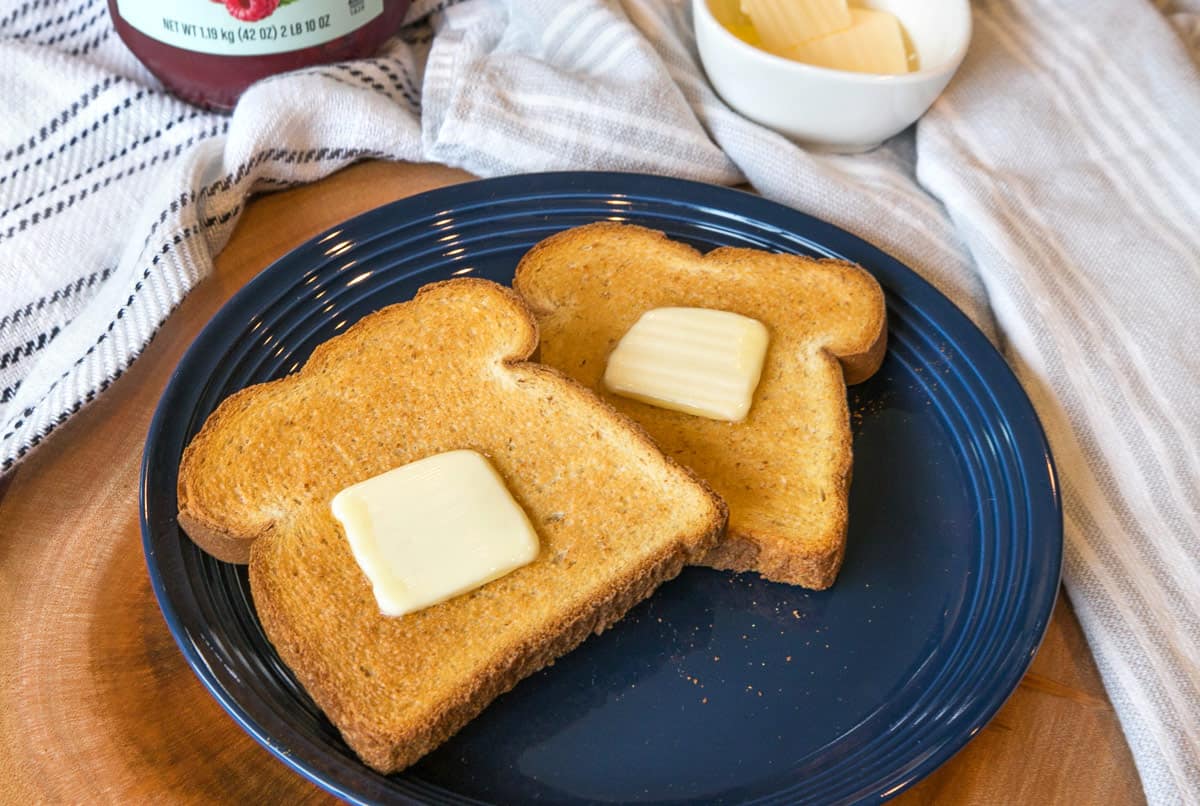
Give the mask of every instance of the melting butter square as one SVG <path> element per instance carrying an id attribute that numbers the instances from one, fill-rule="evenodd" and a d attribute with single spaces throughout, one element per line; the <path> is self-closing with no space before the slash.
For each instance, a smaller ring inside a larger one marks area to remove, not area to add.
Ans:
<path id="1" fill-rule="evenodd" d="M 371 584 L 381 612 L 389 616 L 401 616 L 466 593 L 533 561 L 540 550 L 536 531 L 489 461 L 476 451 L 456 450 L 415 461 L 348 487 L 335 495 L 330 505 L 334 516 L 342 525 L 357 563 Z"/>
<path id="2" fill-rule="evenodd" d="M 727 311 L 698 308 L 666 307 L 646 311 L 622 338 L 609 357 L 603 383 L 612 392 L 658 406 L 712 419 L 740 421 L 747 416 L 760 378 L 769 339 L 767 328 L 757 320 Z"/>

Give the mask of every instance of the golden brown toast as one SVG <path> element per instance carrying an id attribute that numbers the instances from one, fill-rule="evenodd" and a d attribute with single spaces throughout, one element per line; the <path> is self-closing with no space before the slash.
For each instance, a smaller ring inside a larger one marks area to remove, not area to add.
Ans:
<path id="1" fill-rule="evenodd" d="M 727 535 L 705 559 L 703 564 L 736 571 L 754 570 L 771 579 L 823 590 L 834 582 L 844 555 L 852 447 L 844 385 L 863 381 L 879 368 L 886 345 L 886 318 L 882 289 L 868 273 L 854 264 L 737 248 L 719 248 L 705 255 L 658 232 L 636 226 L 602 222 L 561 232 L 537 244 L 520 262 L 513 285 L 535 311 L 542 334 L 540 360 L 565 372 L 643 425 L 664 451 L 708 481 L 729 505 Z M 607 392 L 602 382 L 608 356 L 619 340 L 646 310 L 674 306 L 722 309 L 757 319 L 769 328 L 770 340 L 761 378 L 746 420 L 735 423 L 708 419 L 661 408 Z"/>
<path id="2" fill-rule="evenodd" d="M 726 521 L 724 505 L 706 485 L 661 453 L 642 430 L 586 390 L 548 367 L 523 361 L 538 347 L 537 325 L 522 301 L 510 290 L 484 280 L 462 279 L 425 286 L 414 300 L 380 310 L 319 347 L 298 374 L 242 390 L 223 402 L 184 452 L 178 483 L 179 521 L 194 541 L 220 558 L 249 564 L 250 587 L 262 624 L 281 657 L 365 763 L 384 773 L 402 769 L 444 741 L 505 690 L 609 625 L 714 544 Z M 536 561 L 465 595 L 396 619 L 383 616 L 329 506 L 333 494 L 353 483 L 426 456 L 467 447 L 488 456 L 537 530 L 541 549 Z"/>

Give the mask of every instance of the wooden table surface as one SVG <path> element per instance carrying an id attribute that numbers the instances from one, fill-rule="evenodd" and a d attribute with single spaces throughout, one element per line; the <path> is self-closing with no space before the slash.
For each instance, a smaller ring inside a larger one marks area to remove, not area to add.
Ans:
<path id="1" fill-rule="evenodd" d="M 392 200 L 470 177 L 442 166 L 371 163 L 354 167 L 316 184 L 260 198 L 250 204 L 213 274 L 193 291 L 130 370 L 96 402 L 56 432 L 0 485 L 0 756 L 0 802 L 324 802 L 332 799 L 278 762 L 237 727 L 191 674 L 168 631 L 151 592 L 140 544 L 137 498 L 139 462 L 151 415 L 170 373 L 189 343 L 220 305 L 263 267 L 303 241 L 343 219 Z M 1044 644 L 1018 690 L 990 724 L 956 757 L 894 802 L 902 804 L 944 803 L 1133 804 L 1144 802 L 1132 760 L 1070 605 L 1061 597 Z"/>

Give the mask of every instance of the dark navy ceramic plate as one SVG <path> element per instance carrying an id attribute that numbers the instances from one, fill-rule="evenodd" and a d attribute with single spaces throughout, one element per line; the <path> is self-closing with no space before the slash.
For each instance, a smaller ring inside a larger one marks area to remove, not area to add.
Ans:
<path id="1" fill-rule="evenodd" d="M 987 722 L 1017 685 L 1044 634 L 1061 575 L 1061 515 L 1052 461 L 1034 410 L 999 355 L 953 305 L 905 266 L 845 231 L 757 197 L 718 187 L 640 175 L 563 172 L 481 181 L 425 193 L 361 215 L 308 242 L 266 269 L 219 312 L 181 361 L 159 405 L 148 436 L 142 476 L 142 528 L 150 576 L 163 613 L 190 666 L 236 721 L 287 765 L 340 797 L 355 801 L 615 803 L 760 802 L 790 804 L 877 801 L 905 789 L 955 753 Z M 641 223 L 706 250 L 723 244 L 855 260 L 876 275 L 888 294 L 890 332 L 887 358 L 876 377 L 849 392 L 856 454 L 845 567 L 831 591 L 814 592 L 708 569 L 690 568 L 611 629 L 503 696 L 451 741 L 402 774 L 384 777 L 361 765 L 282 665 L 259 627 L 243 569 L 215 561 L 197 550 L 176 525 L 176 471 L 184 446 L 219 402 L 237 389 L 294 371 L 317 345 L 374 309 L 412 297 L 422 283 L 469 274 L 508 283 L 520 256 L 534 243 L 559 230 L 599 219 Z"/>

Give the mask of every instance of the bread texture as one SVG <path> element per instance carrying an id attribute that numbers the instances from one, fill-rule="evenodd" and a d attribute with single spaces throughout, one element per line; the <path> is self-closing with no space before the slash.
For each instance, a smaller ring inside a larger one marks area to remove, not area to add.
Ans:
<path id="1" fill-rule="evenodd" d="M 850 263 L 738 248 L 720 248 L 703 255 L 689 246 L 642 227 L 604 222 L 563 231 L 537 244 L 520 262 L 513 285 L 535 311 L 542 334 L 540 359 L 592 389 L 620 411 L 641 423 L 664 451 L 708 481 L 725 500 L 730 511 L 726 537 L 705 557 L 704 564 L 717 568 L 758 572 L 768 579 L 818 589 L 830 587 L 840 569 L 845 549 L 852 454 L 845 385 L 865 380 L 879 368 L 887 345 L 885 303 L 879 284 L 863 269 Z M 720 309 L 754 318 L 768 327 L 770 340 L 761 378 L 748 415 L 742 422 L 716 421 L 665 409 L 610 393 L 602 386 L 606 362 L 614 346 L 646 310 L 672 306 Z"/>
<path id="2" fill-rule="evenodd" d="M 195 542 L 221 559 L 248 563 L 251 592 L 264 629 L 281 657 L 364 762 L 384 774 L 403 769 L 447 739 L 507 689 L 610 624 L 714 545 L 727 520 L 724 504 L 705 484 L 660 452 L 641 429 L 582 387 L 546 366 L 525 361 L 539 344 L 535 320 L 516 293 L 478 278 L 426 285 L 413 300 L 378 311 L 316 349 L 300 373 L 242 390 L 223 402 L 184 452 L 178 482 L 179 522 Z M 383 616 L 328 504 L 343 487 L 412 461 L 453 449 L 475 449 L 489 458 L 537 530 L 541 551 L 534 562 L 464 595 L 397 619 Z"/>

